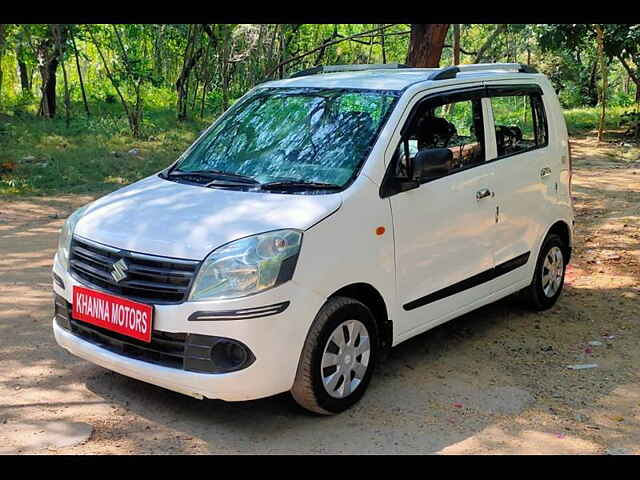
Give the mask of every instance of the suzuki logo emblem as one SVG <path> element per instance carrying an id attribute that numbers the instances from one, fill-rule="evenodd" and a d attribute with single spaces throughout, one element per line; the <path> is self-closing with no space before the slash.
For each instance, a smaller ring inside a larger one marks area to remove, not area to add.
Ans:
<path id="1" fill-rule="evenodd" d="M 114 263 L 111 268 L 112 268 L 111 275 L 116 282 L 119 282 L 127 277 L 126 273 L 129 267 L 123 258 Z"/>

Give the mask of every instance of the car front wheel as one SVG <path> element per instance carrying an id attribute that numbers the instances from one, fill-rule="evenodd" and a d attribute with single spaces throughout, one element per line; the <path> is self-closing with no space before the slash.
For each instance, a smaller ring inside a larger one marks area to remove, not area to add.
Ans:
<path id="1" fill-rule="evenodd" d="M 378 337 L 375 319 L 369 308 L 361 302 L 347 297 L 332 297 L 323 306 L 316 317 L 307 336 L 299 363 L 295 381 L 291 392 L 296 402 L 306 409 L 316 413 L 328 415 L 342 412 L 354 404 L 362 397 L 369 383 L 378 353 Z"/>

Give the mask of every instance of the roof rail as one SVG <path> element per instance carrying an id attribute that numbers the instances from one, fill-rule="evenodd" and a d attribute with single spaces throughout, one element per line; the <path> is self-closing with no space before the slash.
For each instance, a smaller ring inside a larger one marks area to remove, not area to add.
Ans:
<path id="1" fill-rule="evenodd" d="M 407 68 L 409 66 L 395 62 L 397 63 L 381 64 L 364 64 L 342 65 L 335 65 L 317 66 L 291 74 L 288 78 L 293 78 L 312 75 L 322 73 L 356 71 L 364 71 L 382 69 L 394 69 Z"/>
<path id="2" fill-rule="evenodd" d="M 455 78 L 458 73 L 490 71 L 500 71 L 526 73 L 538 73 L 536 69 L 529 65 L 517 63 L 486 63 L 484 64 L 474 64 L 451 66 L 436 71 L 430 74 L 427 79 L 430 80 L 442 80 Z"/>

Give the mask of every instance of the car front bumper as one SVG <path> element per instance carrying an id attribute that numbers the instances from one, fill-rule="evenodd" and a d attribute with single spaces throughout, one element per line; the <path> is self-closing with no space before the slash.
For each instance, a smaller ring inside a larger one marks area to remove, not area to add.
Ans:
<path id="1" fill-rule="evenodd" d="M 262 398 L 290 390 L 293 384 L 300 356 L 308 330 L 316 314 L 325 300 L 312 290 L 301 287 L 292 280 L 270 290 L 241 299 L 195 302 L 167 305 L 154 305 L 153 331 L 206 335 L 233 339 L 246 345 L 255 357 L 255 361 L 243 369 L 227 373 L 201 373 L 155 364 L 117 353 L 78 336 L 61 326 L 54 317 L 53 330 L 57 343 L 74 355 L 121 374 L 194 397 L 238 401 Z M 253 309 L 289 301 L 287 308 L 280 312 L 255 318 L 235 319 L 217 319 L 214 313 Z M 64 287 L 53 281 L 54 292 L 68 302 L 72 301 L 73 286 L 93 287 L 79 282 L 61 266 L 56 256 L 53 271 L 62 281 Z M 209 320 L 192 321 L 198 312 L 207 312 Z"/>

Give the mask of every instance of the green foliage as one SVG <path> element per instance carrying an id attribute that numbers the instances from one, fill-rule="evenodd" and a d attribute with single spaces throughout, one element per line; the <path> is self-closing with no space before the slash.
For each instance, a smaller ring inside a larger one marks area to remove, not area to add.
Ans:
<path id="1" fill-rule="evenodd" d="M 495 97 L 491 99 L 491 103 L 494 116 L 494 121 L 496 125 L 509 126 L 516 126 L 520 128 L 524 139 L 533 139 L 534 135 L 533 120 L 529 96 L 511 96 L 509 97 Z"/>
<path id="2" fill-rule="evenodd" d="M 61 118 L 43 119 L 37 117 L 42 81 L 38 67 L 39 48 L 51 38 L 51 24 L 7 24 L 4 33 L 4 42 L 0 56 L 0 192 L 105 191 L 145 175 L 175 158 L 204 125 L 258 83 L 321 64 L 405 62 L 408 51 L 410 24 L 387 25 L 382 32 L 380 24 L 173 24 L 65 25 L 61 59 L 65 65 L 71 102 L 71 120 L 67 128 Z M 483 62 L 512 62 L 531 63 L 550 78 L 565 109 L 570 133 L 584 133 L 596 128 L 600 110 L 596 109 L 601 81 L 593 24 L 508 24 L 484 50 Z M 621 61 L 637 76 L 640 66 L 640 24 L 605 24 L 605 53 L 608 60 L 607 128 L 623 129 L 623 114 L 635 108 L 638 90 Z M 461 24 L 461 63 L 472 63 L 498 26 L 490 24 Z M 188 52 L 195 58 L 185 84 L 187 121 L 177 123 L 177 80 L 183 72 Z M 441 62 L 442 66 L 453 63 L 453 28 L 449 29 Z M 62 68 L 57 69 L 58 117 L 64 117 Z M 109 153 L 124 152 L 136 146 L 144 152 L 142 161 Z M 132 138 L 132 127 L 117 88 L 132 112 L 139 138 Z M 90 117 L 85 114 L 74 40 L 85 92 L 89 103 Z M 463 124 L 467 113 L 455 110 L 448 112 Z M 1 169 L 6 161 L 18 165 L 10 172 Z M 27 156 L 35 156 L 39 161 L 21 162 Z M 27 84 L 24 89 L 20 73 L 26 73 Z M 524 112 L 513 111 L 515 120 Z M 359 110 L 362 105 L 345 106 Z M 105 57 L 102 62 L 97 46 Z"/>
<path id="3" fill-rule="evenodd" d="M 149 175 L 165 167 L 177 158 L 193 141 L 212 119 L 205 121 L 191 121 L 178 123 L 172 111 L 165 108 L 148 108 L 147 136 L 143 139 L 132 139 L 129 132 L 127 121 L 117 109 L 117 105 L 110 110 L 101 105 L 91 104 L 92 109 L 98 113 L 88 118 L 78 117 L 73 119 L 67 129 L 62 118 L 50 120 L 40 118 L 32 114 L 10 117 L 0 121 L 0 163 L 9 162 L 15 164 L 15 170 L 9 175 L 0 173 L 0 194 L 28 194 L 43 195 L 53 193 L 105 193 Z M 140 156 L 133 156 L 127 153 L 134 148 L 140 149 Z M 81 110 L 81 105 L 74 105 L 74 109 Z"/>
<path id="4" fill-rule="evenodd" d="M 601 112 L 599 108 L 584 107 L 564 111 L 565 119 L 567 123 L 567 127 L 570 135 L 584 134 L 596 131 L 598 127 L 598 124 Z M 609 129 L 620 129 L 623 124 L 623 114 L 629 110 L 619 106 L 608 109 L 608 113 L 606 120 L 605 127 Z"/>

